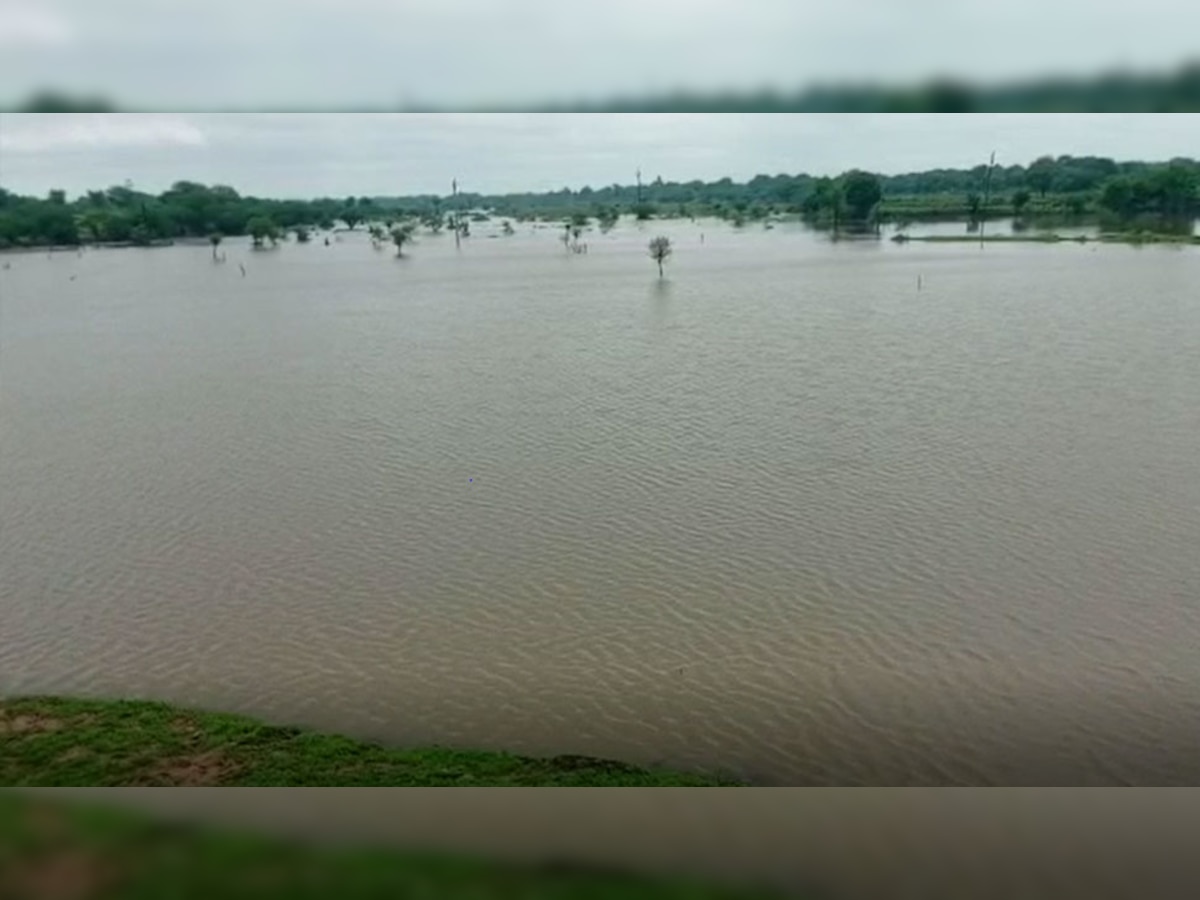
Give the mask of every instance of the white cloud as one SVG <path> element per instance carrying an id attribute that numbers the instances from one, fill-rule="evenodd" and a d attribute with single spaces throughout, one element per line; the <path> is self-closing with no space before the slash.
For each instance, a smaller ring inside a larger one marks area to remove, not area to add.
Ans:
<path id="1" fill-rule="evenodd" d="M 1086 76 L 1121 62 L 1139 68 L 1170 69 L 1195 55 L 1200 6 L 1195 0 L 1140 0 L 1136 7 L 1088 0 L 908 0 L 842 0 L 838 3 L 771 0 L 617 0 L 583 5 L 551 0 L 110 0 L 0 0 L 0 9 L 22 10 L 5 25 L 14 40 L 47 42 L 74 35 L 71 51 L 38 61 L 0 53 L 0 102 L 21 102 L 32 88 L 48 86 L 107 97 L 129 108 L 317 108 L 343 105 L 393 107 L 402 100 L 463 107 L 636 96 L 648 91 L 777 88 L 795 90 L 814 81 L 915 80 L 950 74 L 983 82 L 1059 72 Z"/>
<path id="2" fill-rule="evenodd" d="M 186 146 L 204 146 L 207 142 L 205 134 L 191 122 L 184 119 L 148 114 L 108 114 L 30 115 L 7 115 L 0 118 L 0 151 L 8 153 L 41 153 L 58 150 L 97 150 L 119 148 Z"/>
<path id="3" fill-rule="evenodd" d="M 0 48 L 61 46 L 71 43 L 75 37 L 75 32 L 68 19 L 53 9 L 26 3 L 7 2 L 0 0 Z"/>
<path id="4" fill-rule="evenodd" d="M 294 197 L 445 192 L 454 178 L 464 190 L 487 192 L 548 190 L 631 182 L 639 167 L 645 178 L 684 181 L 730 177 L 740 181 L 761 173 L 835 174 L 854 167 L 894 173 L 943 166 L 971 166 L 984 162 L 994 149 L 1001 164 L 1028 163 L 1041 154 L 1093 154 L 1124 159 L 1163 159 L 1196 153 L 1200 143 L 1200 115 L 899 115 L 373 114 L 248 114 L 0 115 L 0 183 L 9 190 L 39 195 L 54 187 L 74 193 L 131 179 L 141 188 L 158 191 L 181 179 L 228 184 L 247 194 Z"/>

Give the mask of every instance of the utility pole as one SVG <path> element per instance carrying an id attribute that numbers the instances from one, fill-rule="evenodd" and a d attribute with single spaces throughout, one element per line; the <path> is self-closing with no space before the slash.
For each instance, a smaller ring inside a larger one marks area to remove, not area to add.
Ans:
<path id="1" fill-rule="evenodd" d="M 995 151 L 992 151 L 986 175 L 983 204 L 980 214 L 980 232 L 981 248 L 983 247 L 987 209 L 990 197 L 990 187 L 992 178 L 992 174 L 995 166 Z"/>
<path id="2" fill-rule="evenodd" d="M 642 191 L 641 172 L 639 167 L 636 174 L 637 180 L 637 203 L 640 208 L 642 202 Z"/>
<path id="3" fill-rule="evenodd" d="M 455 234 L 456 249 L 461 249 L 461 227 L 459 217 L 460 214 L 457 201 L 458 191 L 457 178 L 452 179 L 452 194 L 454 211 L 453 214 L 453 226 Z"/>

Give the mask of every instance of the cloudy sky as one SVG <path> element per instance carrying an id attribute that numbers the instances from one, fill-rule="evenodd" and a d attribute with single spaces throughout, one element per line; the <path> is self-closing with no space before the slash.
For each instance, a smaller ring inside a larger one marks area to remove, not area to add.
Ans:
<path id="1" fill-rule="evenodd" d="M 1120 159 L 1159 159 L 1200 154 L 1200 115 L 957 115 L 463 114 L 142 114 L 0 115 L 0 185 L 24 193 L 41 194 L 54 187 L 72 193 L 132 181 L 139 188 L 158 192 L 180 179 L 229 184 L 246 193 L 285 197 L 446 193 L 452 177 L 467 191 L 503 192 L 632 183 L 639 166 L 647 180 L 746 179 L 760 173 L 834 174 L 856 167 L 891 173 L 937 167 L 968 167 L 985 162 L 994 149 L 999 164 L 1027 163 L 1041 154 L 1105 155 Z"/>
<path id="2" fill-rule="evenodd" d="M 591 4 L 558 0 L 0 0 L 0 103 L 21 102 L 37 87 L 96 93 L 137 109 L 270 109 L 411 103 L 453 106 L 595 99 L 680 88 L 800 87 L 819 81 L 922 79 L 943 74 L 985 81 L 1054 73 L 1088 75 L 1108 67 L 1173 68 L 1200 50 L 1200 4 L 1192 0 L 1139 0 L 1134 4 L 1086 0 L 603 0 Z"/>

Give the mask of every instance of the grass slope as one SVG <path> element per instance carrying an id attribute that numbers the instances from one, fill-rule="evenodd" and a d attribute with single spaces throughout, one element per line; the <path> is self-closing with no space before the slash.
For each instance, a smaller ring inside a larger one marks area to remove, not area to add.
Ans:
<path id="1" fill-rule="evenodd" d="M 731 779 L 642 769 L 617 762 L 576 756 L 529 758 L 506 753 L 441 749 L 393 749 L 340 736 L 269 725 L 242 716 L 188 710 L 157 702 L 91 700 L 45 697 L 0 700 L 0 785 L 13 786 L 596 786 L 715 786 L 735 784 Z"/>
<path id="2" fill-rule="evenodd" d="M 168 897 L 172 900 L 319 898 L 358 900 L 365 898 L 435 898 L 439 900 L 564 900 L 569 897 L 590 900 L 651 900 L 765 900 L 774 895 L 716 887 L 682 880 L 661 880 L 569 867 L 519 867 L 388 850 L 322 849 L 256 836 L 188 826 L 159 824 L 139 815 L 93 806 L 50 803 L 11 792 L 0 792 L 0 897 L 33 900 L 147 900 Z"/>

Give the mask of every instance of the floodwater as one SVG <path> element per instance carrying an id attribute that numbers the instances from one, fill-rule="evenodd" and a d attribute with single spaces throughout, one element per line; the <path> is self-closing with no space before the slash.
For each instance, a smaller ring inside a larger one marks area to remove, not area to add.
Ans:
<path id="1" fill-rule="evenodd" d="M 0 277 L 0 691 L 155 697 L 394 742 L 585 754 L 734 774 L 764 784 L 1183 784 L 1200 780 L 1200 251 L 1184 246 L 834 244 L 800 229 L 669 223 L 587 236 L 588 254 L 566 253 L 554 229 L 522 226 L 513 238 L 424 236 L 399 260 L 358 234 L 260 252 L 231 240 L 219 265 L 206 246 L 6 255 Z M 659 230 L 675 238 L 662 281 L 644 246 Z"/>

